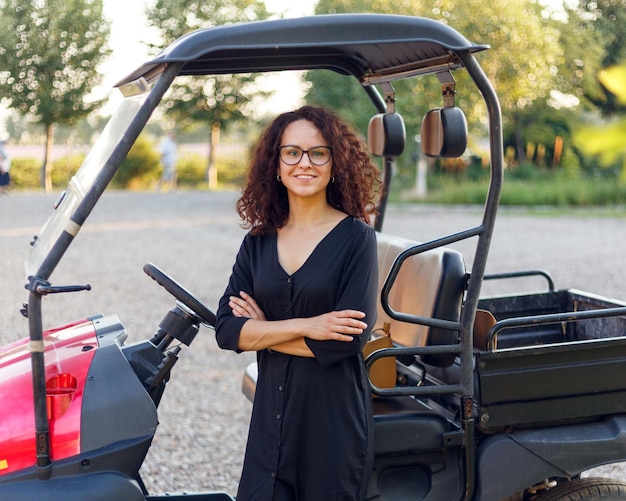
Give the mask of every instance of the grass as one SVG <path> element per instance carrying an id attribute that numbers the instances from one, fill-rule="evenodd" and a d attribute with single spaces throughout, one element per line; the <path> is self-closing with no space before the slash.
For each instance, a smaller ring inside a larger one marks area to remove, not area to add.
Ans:
<path id="1" fill-rule="evenodd" d="M 618 207 L 626 205 L 626 185 L 614 179 L 599 179 L 569 178 L 562 176 L 551 176 L 531 180 L 505 179 L 502 189 L 500 206 L 544 207 L 563 208 L 572 207 Z M 479 181 L 463 180 L 433 175 L 430 180 L 427 196 L 421 199 L 411 192 L 399 192 L 392 196 L 395 201 L 436 204 L 460 204 L 465 205 L 484 204 L 489 182 L 483 180 Z"/>

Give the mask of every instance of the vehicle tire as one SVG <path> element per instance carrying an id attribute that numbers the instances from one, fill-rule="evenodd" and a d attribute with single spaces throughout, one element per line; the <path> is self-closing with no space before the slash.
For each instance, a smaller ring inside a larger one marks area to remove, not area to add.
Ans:
<path id="1" fill-rule="evenodd" d="M 536 501 L 611 501 L 626 500 L 626 482 L 621 481 L 608 478 L 585 478 L 583 479 L 578 479 L 563 483 L 547 491 L 536 498 Z"/>

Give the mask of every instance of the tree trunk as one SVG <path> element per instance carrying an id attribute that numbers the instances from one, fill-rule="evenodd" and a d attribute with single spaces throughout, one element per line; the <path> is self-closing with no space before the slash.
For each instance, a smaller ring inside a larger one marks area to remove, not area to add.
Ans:
<path id="1" fill-rule="evenodd" d="M 50 193 L 52 190 L 51 172 L 52 170 L 52 156 L 53 134 L 53 124 L 46 124 L 46 139 L 45 148 L 44 159 L 41 171 L 42 173 L 41 180 L 41 184 L 43 188 L 45 188 L 46 193 Z"/>
<path id="2" fill-rule="evenodd" d="M 213 122 L 210 133 L 210 145 L 207 172 L 207 177 L 208 185 L 210 190 L 216 190 L 218 186 L 218 171 L 216 161 L 216 151 L 219 145 L 220 139 L 220 132 L 221 130 L 219 122 Z"/>
<path id="3" fill-rule="evenodd" d="M 514 113 L 515 133 L 516 149 L 517 153 L 518 167 L 524 164 L 526 160 L 525 147 L 523 138 L 523 134 L 522 127 L 520 123 L 520 118 L 517 112 Z"/>

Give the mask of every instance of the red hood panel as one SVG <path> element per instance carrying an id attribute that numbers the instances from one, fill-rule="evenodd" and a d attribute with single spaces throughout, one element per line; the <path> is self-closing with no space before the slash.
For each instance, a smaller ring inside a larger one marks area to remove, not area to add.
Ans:
<path id="1" fill-rule="evenodd" d="M 50 421 L 52 459 L 58 460 L 80 453 L 80 430 L 82 399 L 85 382 L 93 356 L 98 345 L 92 320 L 85 319 L 44 332 L 48 413 Z M 31 466 L 35 463 L 35 427 L 29 339 L 24 339 L 0 348 L 0 475 Z"/>

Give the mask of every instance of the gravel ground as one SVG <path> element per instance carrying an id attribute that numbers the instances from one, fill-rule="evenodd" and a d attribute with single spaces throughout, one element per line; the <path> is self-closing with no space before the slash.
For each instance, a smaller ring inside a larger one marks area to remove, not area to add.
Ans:
<path id="1" fill-rule="evenodd" d="M 214 308 L 225 286 L 236 252 L 244 234 L 234 212 L 235 194 L 199 192 L 179 193 L 138 193 L 112 192 L 105 194 L 51 279 L 54 285 L 91 283 L 92 291 L 47 297 L 43 307 L 45 328 L 96 313 L 117 314 L 127 328 L 130 343 L 150 336 L 174 300 L 141 271 L 144 263 L 153 262 Z M 217 349 L 212 332 L 203 328 L 191 348 L 183 351 L 159 410 L 160 427 L 141 474 L 153 493 L 211 490 L 235 492 L 243 454 L 251 406 L 239 391 L 244 367 L 255 358 L 251 353 L 237 355 Z M 502 209 L 492 243 L 488 273 L 534 268 L 548 269 L 559 288 L 575 288 L 619 299 L 626 299 L 624 257 L 626 246 L 626 211 L 575 210 L 562 213 Z M 30 240 L 48 216 L 55 197 L 41 194 L 14 193 L 0 197 L 0 248 L 4 257 L 0 263 L 0 343 L 5 343 L 27 336 L 27 322 L 18 312 L 27 297 L 23 264 Z M 481 214 L 476 208 L 458 207 L 390 206 L 384 228 L 387 233 L 423 241 L 480 224 Z M 489 283 L 483 292 L 495 293 L 546 288 L 544 283 L 536 279 L 512 284 Z M 626 467 L 622 464 L 603 467 L 596 472 L 626 480 Z M 459 245 L 469 267 L 473 258 L 470 245 Z"/>

